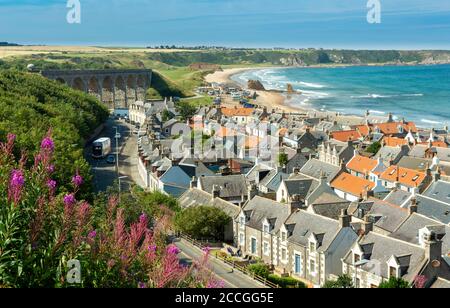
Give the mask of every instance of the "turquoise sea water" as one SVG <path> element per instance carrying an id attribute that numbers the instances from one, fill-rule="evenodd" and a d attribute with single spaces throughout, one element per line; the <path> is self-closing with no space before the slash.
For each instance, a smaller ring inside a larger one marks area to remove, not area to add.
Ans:
<path id="1" fill-rule="evenodd" d="M 391 112 L 397 117 L 415 121 L 419 126 L 428 127 L 442 127 L 450 124 L 450 65 L 437 65 L 435 66 L 386 66 L 372 67 L 360 66 L 356 67 L 267 69 L 248 71 L 231 77 L 236 81 L 243 83 L 250 79 L 258 79 L 269 89 L 286 90 L 288 82 L 296 89 L 304 94 L 296 96 L 290 103 L 294 105 L 341 112 L 345 113 L 363 115 L 367 109 L 374 115 L 383 115 Z"/>

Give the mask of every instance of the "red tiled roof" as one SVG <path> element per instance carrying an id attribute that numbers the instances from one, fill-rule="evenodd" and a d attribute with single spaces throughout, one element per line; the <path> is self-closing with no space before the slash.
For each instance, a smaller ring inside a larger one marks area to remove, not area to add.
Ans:
<path id="1" fill-rule="evenodd" d="M 403 185 L 410 187 L 416 187 L 420 186 L 426 177 L 425 173 L 410 169 L 406 168 L 399 167 L 394 165 L 395 166 L 391 166 L 381 174 L 380 179 L 391 182 L 398 182 Z"/>
<path id="2" fill-rule="evenodd" d="M 347 168 L 353 171 L 355 171 L 363 174 L 367 174 L 371 171 L 378 165 L 378 161 L 373 159 L 368 158 L 360 155 L 355 155 L 350 161 L 347 165 Z"/>
<path id="3" fill-rule="evenodd" d="M 375 187 L 375 183 L 372 182 L 359 177 L 357 177 L 347 173 L 342 173 L 331 183 L 331 187 L 335 188 L 344 192 L 349 193 L 354 196 L 363 196 L 365 191 L 372 191 Z"/>
<path id="4" fill-rule="evenodd" d="M 331 138 L 335 139 L 342 142 L 352 141 L 356 141 L 362 137 L 362 135 L 356 130 L 348 130 L 346 131 L 336 131 L 331 133 Z"/>

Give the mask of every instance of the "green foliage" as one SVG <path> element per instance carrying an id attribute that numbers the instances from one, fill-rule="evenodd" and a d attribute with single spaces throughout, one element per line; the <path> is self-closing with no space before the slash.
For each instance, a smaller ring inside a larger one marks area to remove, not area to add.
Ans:
<path id="1" fill-rule="evenodd" d="M 268 276 L 268 280 L 275 284 L 276 284 L 283 288 L 307 288 L 306 284 L 302 282 L 291 277 L 282 277 L 272 274 Z"/>
<path id="2" fill-rule="evenodd" d="M 381 143 L 377 142 L 375 142 L 369 146 L 366 150 L 368 152 L 373 154 L 377 154 L 381 147 Z"/>
<path id="3" fill-rule="evenodd" d="M 174 118 L 174 116 L 171 112 L 166 109 L 164 111 L 163 109 L 162 116 L 162 121 L 165 122 L 170 120 Z"/>
<path id="4" fill-rule="evenodd" d="M 351 278 L 347 275 L 341 275 L 343 276 L 339 276 L 337 280 L 334 280 L 326 281 L 322 288 L 328 289 L 337 288 L 354 288 L 353 282 Z"/>
<path id="5" fill-rule="evenodd" d="M 92 132 L 108 118 L 108 110 L 95 98 L 62 85 L 57 82 L 48 80 L 38 75 L 13 71 L 1 71 L 0 76 L 0 139 L 5 140 L 8 132 L 17 134 L 18 147 L 30 154 L 37 152 L 43 136 L 51 129 L 56 146 L 55 153 L 55 180 L 62 183 L 73 175 L 77 169 L 87 182 L 90 183 L 90 167 L 83 157 L 83 147 Z M 82 190 L 85 197 L 90 193 L 91 186 L 86 185 Z M 29 159 L 28 164 L 34 163 Z"/>
<path id="6" fill-rule="evenodd" d="M 288 154 L 284 153 L 280 153 L 278 156 L 278 162 L 279 166 L 283 166 L 287 165 L 288 161 Z"/>
<path id="7" fill-rule="evenodd" d="M 197 108 L 186 101 L 181 101 L 177 103 L 176 104 L 176 109 L 178 113 L 179 113 L 182 120 L 185 121 L 195 115 Z"/>
<path id="8" fill-rule="evenodd" d="M 388 281 L 382 282 L 379 286 L 379 288 L 396 289 L 411 288 L 411 287 L 410 283 L 400 278 L 391 277 Z"/>
<path id="9" fill-rule="evenodd" d="M 247 268 L 250 272 L 263 278 L 268 278 L 271 273 L 271 272 L 269 268 L 266 264 L 262 263 L 255 263 L 257 264 L 252 264 L 247 267 Z"/>
<path id="10" fill-rule="evenodd" d="M 224 229 L 232 219 L 220 209 L 209 206 L 195 206 L 178 213 L 175 218 L 175 226 L 178 230 L 195 238 L 211 238 L 219 240 L 223 239 L 224 235 Z"/>

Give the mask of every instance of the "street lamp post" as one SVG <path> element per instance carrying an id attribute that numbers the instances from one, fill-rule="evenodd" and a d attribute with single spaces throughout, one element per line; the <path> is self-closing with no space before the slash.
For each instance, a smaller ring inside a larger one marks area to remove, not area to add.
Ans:
<path id="1" fill-rule="evenodd" d="M 119 140 L 118 135 L 118 127 L 116 126 L 114 127 L 116 131 L 115 137 L 116 143 L 116 162 L 117 174 L 118 178 L 120 176 L 119 167 L 119 153 L 118 138 Z"/>

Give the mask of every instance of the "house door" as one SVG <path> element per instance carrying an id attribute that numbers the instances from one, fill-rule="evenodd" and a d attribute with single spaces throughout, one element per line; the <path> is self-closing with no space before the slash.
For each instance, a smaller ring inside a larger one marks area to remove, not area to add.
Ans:
<path id="1" fill-rule="evenodd" d="M 256 244 L 256 240 L 257 239 L 253 238 L 251 240 L 251 252 L 252 254 L 256 254 L 256 249 L 257 251 Z"/>
<path id="2" fill-rule="evenodd" d="M 297 255 L 296 253 L 295 258 L 295 274 L 300 274 L 301 272 L 301 259 L 300 255 Z"/>

